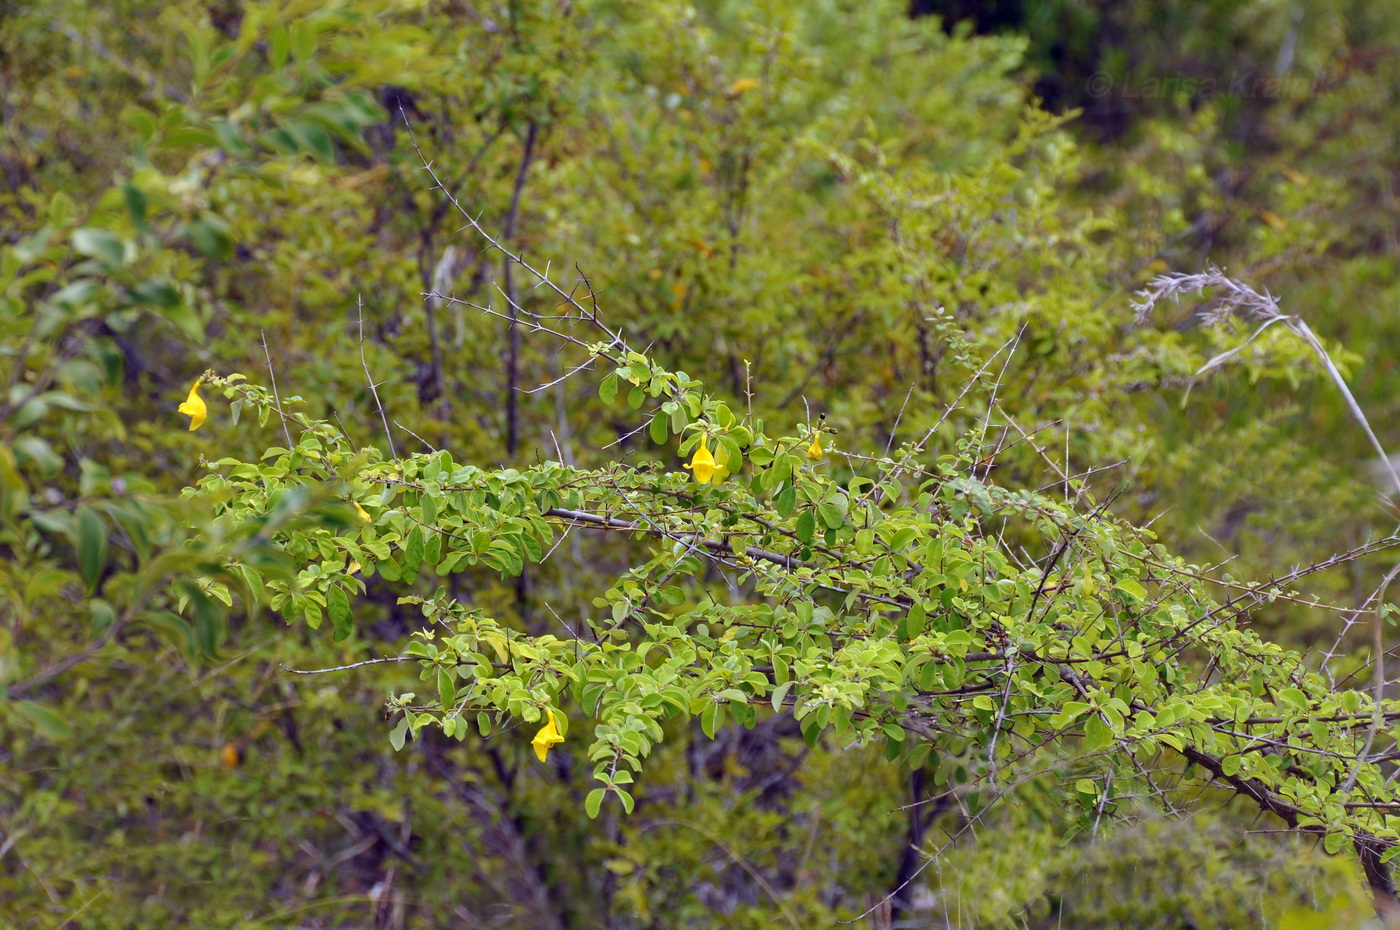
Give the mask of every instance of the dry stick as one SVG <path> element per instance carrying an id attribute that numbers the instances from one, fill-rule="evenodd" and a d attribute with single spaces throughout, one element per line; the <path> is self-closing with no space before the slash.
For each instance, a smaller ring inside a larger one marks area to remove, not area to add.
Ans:
<path id="1" fill-rule="evenodd" d="M 1386 610 L 1385 595 L 1390 584 L 1400 571 L 1400 563 L 1396 564 L 1385 576 L 1376 594 L 1375 614 L 1373 628 L 1374 671 L 1373 676 L 1373 715 L 1365 743 L 1357 757 L 1356 764 L 1338 791 L 1346 792 L 1353 787 L 1384 719 L 1382 708 L 1385 682 L 1384 675 L 1384 641 L 1383 632 Z"/>
<path id="2" fill-rule="evenodd" d="M 550 432 L 560 456 L 559 462 L 569 467 L 574 467 L 575 461 L 572 449 L 572 438 L 571 429 L 568 417 L 568 401 L 567 392 L 562 379 L 556 385 L 555 397 L 558 431 L 563 434 L 563 445 L 561 446 L 557 435 L 552 428 Z M 559 363 L 562 368 L 562 360 Z"/>
<path id="3" fill-rule="evenodd" d="M 919 470 L 911 464 L 914 458 L 923 452 L 924 447 L 929 440 L 958 407 L 963 398 L 971 391 L 998 356 L 1020 338 L 1019 333 L 1001 345 L 968 381 L 949 405 L 936 423 L 926 431 L 922 438 L 905 453 L 889 475 L 887 480 L 897 480 L 906 469 Z M 851 511 L 873 499 L 876 491 L 882 485 L 874 484 L 851 503 Z"/>
<path id="4" fill-rule="evenodd" d="M 1047 452 L 1034 441 L 1035 434 L 1052 427 L 1064 421 L 1059 419 L 1044 424 L 1029 432 L 1025 429 L 1014 419 L 1000 402 L 993 401 L 991 406 L 1006 419 L 1007 423 L 1020 434 L 1022 438 L 1050 468 L 1061 479 L 1045 487 L 1051 488 L 1060 483 L 1066 483 L 1076 476 L 1070 476 L 1049 456 Z M 1123 462 L 1107 466 L 1095 470 L 1104 470 L 1115 467 Z"/>
<path id="5" fill-rule="evenodd" d="M 530 394 L 539 393 L 549 388 L 561 384 L 574 375 L 587 369 L 595 363 L 596 359 L 591 358 L 583 363 L 570 369 L 558 378 L 542 384 L 530 389 L 522 389 L 519 393 Z"/>
<path id="6" fill-rule="evenodd" d="M 1208 322 L 1220 319 L 1224 314 L 1240 311 L 1250 313 L 1263 323 L 1244 345 L 1249 344 L 1273 323 L 1281 322 L 1312 349 L 1341 393 L 1350 413 L 1362 429 L 1399 494 L 1400 475 L 1375 434 L 1366 416 L 1328 353 L 1306 322 L 1298 315 L 1285 315 L 1272 295 L 1258 293 L 1249 286 L 1228 277 L 1218 269 L 1212 267 L 1203 275 L 1158 276 L 1146 291 L 1140 293 L 1144 301 L 1135 305 L 1140 321 L 1146 318 L 1161 297 L 1188 291 L 1203 293 L 1207 287 L 1222 287 L 1226 294 L 1220 310 L 1206 318 Z M 1386 587 L 1400 568 L 1398 564 L 1386 576 L 1377 598 L 1375 633 L 1376 670 L 1374 677 L 1375 701 L 1378 709 L 1384 685 L 1382 628 L 1384 611 L 1383 596 Z M 1218 366 L 1242 350 L 1241 346 L 1214 356 L 1198 371 L 1198 375 Z M 1331 680 L 1330 662 L 1333 654 L 1330 650 L 1323 666 Z M 1342 637 L 1351 626 L 1349 621 L 1333 647 L 1339 646 Z M 1351 772 L 1347 783 L 1353 783 L 1360 769 Z M 1375 735 L 1374 728 L 1366 743 L 1368 749 Z"/>
<path id="7" fill-rule="evenodd" d="M 521 345 L 521 336 L 516 309 L 518 302 L 509 253 L 503 259 L 503 274 L 510 316 L 506 387 L 507 438 L 506 451 L 508 456 L 515 456 L 519 442 L 519 409 L 518 388 Z M 528 125 L 522 158 L 515 182 L 510 205 L 502 226 L 502 240 L 509 242 L 513 240 L 524 186 L 533 157 L 539 125 L 532 119 Z"/>
<path id="8" fill-rule="evenodd" d="M 1284 314 L 1275 299 L 1268 293 L 1261 294 L 1249 286 L 1225 275 L 1220 269 L 1213 267 L 1204 273 L 1195 275 L 1162 275 L 1154 279 L 1146 290 L 1138 292 L 1143 302 L 1134 304 L 1140 322 L 1146 319 L 1158 300 L 1166 296 L 1177 296 L 1184 292 L 1202 294 L 1209 288 L 1222 287 L 1226 296 L 1221 299 L 1219 308 L 1206 317 L 1207 324 L 1215 322 L 1232 313 L 1240 312 L 1251 316 L 1263 324 L 1243 345 L 1214 356 L 1197 372 L 1198 376 L 1220 365 L 1237 354 L 1272 324 L 1280 322 L 1308 345 L 1321 361 L 1341 393 L 1351 414 L 1361 427 L 1398 492 L 1400 492 L 1400 474 L 1393 465 L 1343 378 L 1320 341 L 1300 316 Z"/>
<path id="9" fill-rule="evenodd" d="M 1350 412 L 1360 425 L 1399 493 L 1400 493 L 1400 475 L 1376 436 L 1365 415 L 1343 378 L 1328 354 L 1308 325 L 1300 317 L 1294 316 L 1289 319 L 1289 328 L 1303 338 L 1319 357 L 1342 394 Z"/>
<path id="10" fill-rule="evenodd" d="M 434 183 L 435 189 L 440 190 L 471 228 L 492 248 L 499 250 L 513 263 L 521 267 L 560 298 L 561 302 L 577 310 L 583 319 L 608 336 L 608 344 L 627 349 L 621 334 L 610 329 L 597 318 L 596 307 L 591 312 L 575 297 L 529 263 L 520 255 L 513 253 L 481 226 L 478 219 L 467 212 L 451 192 L 446 189 L 421 150 L 412 131 L 412 127 L 408 126 L 408 134 L 416 155 Z M 528 314 L 534 322 L 529 323 L 533 331 L 547 332 L 567 342 L 587 348 L 591 345 L 568 334 L 558 332 L 539 323 L 540 315 Z M 427 295 L 462 304 L 493 316 L 509 319 L 508 315 L 452 297 L 435 293 Z M 618 358 L 604 350 L 598 354 L 616 363 Z"/>
<path id="11" fill-rule="evenodd" d="M 402 657 L 396 656 L 371 659 L 336 667 L 306 670 L 294 669 L 284 665 L 279 665 L 280 669 L 286 672 L 303 675 L 325 674 L 335 672 L 339 672 L 375 664 L 422 661 L 421 657 L 411 656 Z"/>
<path id="12" fill-rule="evenodd" d="M 551 508 L 542 512 L 546 516 L 553 516 L 573 521 L 578 524 L 591 525 L 626 532 L 634 532 L 643 529 L 642 523 L 580 511 L 561 508 Z M 744 555 L 754 559 L 772 563 L 788 569 L 804 567 L 804 563 L 794 557 L 750 546 L 745 548 Z M 729 545 L 722 540 L 697 539 L 694 544 L 721 555 L 732 554 Z M 685 542 L 679 535 L 657 528 L 658 532 L 663 536 Z"/>
<path id="13" fill-rule="evenodd" d="M 420 436 L 412 430 L 395 420 L 395 425 L 416 439 L 431 451 L 434 452 L 438 451 L 436 447 Z"/>
<path id="14" fill-rule="evenodd" d="M 286 421 L 286 416 L 282 408 L 273 366 L 271 361 L 264 331 L 260 330 L 260 334 L 267 364 L 277 410 L 289 451 L 295 446 Z"/>
<path id="15" fill-rule="evenodd" d="M 505 392 L 507 425 L 506 454 L 512 458 L 517 454 L 520 437 L 520 412 L 519 389 L 522 337 L 516 309 L 519 302 L 511 259 L 507 256 L 502 259 L 502 270 L 511 321 L 509 326 Z M 513 241 L 524 187 L 532 161 L 538 133 L 538 122 L 529 120 L 522 156 L 512 194 L 511 203 L 503 224 L 502 239 Z M 528 617 L 527 605 L 530 575 L 523 566 L 516 577 L 515 586 L 517 608 L 523 619 Z"/>
<path id="16" fill-rule="evenodd" d="M 912 394 L 915 384 L 911 381 L 904 400 L 889 433 L 883 455 L 887 458 L 897 433 L 897 431 Z"/>
<path id="17" fill-rule="evenodd" d="M 1023 323 L 1015 335 L 1011 347 L 991 388 L 986 415 L 983 420 L 977 442 L 978 454 L 980 454 L 986 439 L 987 432 L 993 412 L 997 404 L 997 395 L 1007 370 L 1021 339 L 1029 324 Z"/>
<path id="18" fill-rule="evenodd" d="M 450 398 L 446 383 L 436 316 L 436 302 L 430 299 L 426 302 L 425 319 L 429 341 L 430 361 L 430 376 L 437 393 L 437 414 L 440 420 L 447 420 L 450 415 L 449 404 Z"/>
<path id="19" fill-rule="evenodd" d="M 359 312 L 359 350 L 362 366 L 384 427 L 391 454 L 394 459 L 398 458 L 395 446 L 385 411 L 377 391 L 377 387 L 367 365 L 364 347 L 363 316 L 363 304 L 362 295 L 357 295 L 357 305 Z"/>

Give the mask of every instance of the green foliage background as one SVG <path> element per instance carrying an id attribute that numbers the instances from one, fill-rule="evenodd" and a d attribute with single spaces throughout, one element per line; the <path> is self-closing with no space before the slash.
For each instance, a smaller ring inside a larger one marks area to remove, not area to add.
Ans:
<path id="1" fill-rule="evenodd" d="M 393 663 L 314 677 L 290 673 L 396 653 L 422 618 L 398 597 L 446 592 L 530 634 L 581 619 L 637 556 L 628 542 L 570 541 L 516 580 L 485 569 L 394 584 L 377 578 L 355 599 L 349 636 L 311 628 L 262 590 L 305 571 L 271 536 L 355 525 L 344 499 L 308 497 L 232 534 L 188 488 L 220 461 L 252 463 L 284 441 L 276 418 L 207 390 L 211 422 L 193 434 L 173 409 L 204 370 L 243 373 L 310 416 L 335 423 L 356 446 L 391 451 L 365 371 L 374 375 L 399 454 L 441 448 L 479 468 L 654 462 L 675 471 L 688 451 L 651 442 L 640 413 L 599 399 L 593 372 L 526 395 L 584 360 L 430 290 L 496 309 L 547 310 L 553 300 L 474 236 L 426 178 L 408 133 L 461 204 L 534 264 L 588 275 L 609 324 L 671 371 L 686 372 L 785 436 L 825 419 L 839 448 L 877 455 L 960 398 L 968 367 L 956 347 L 990 355 L 1014 339 L 998 392 L 1074 473 L 1111 465 L 1089 483 L 1177 555 L 1261 581 L 1393 530 L 1396 515 L 1369 481 L 1366 442 L 1307 349 L 1272 333 L 1248 345 L 1234 365 L 1187 390 L 1193 372 L 1251 331 L 1192 327 L 1189 313 L 1137 327 L 1129 299 L 1152 273 L 1217 265 L 1279 296 L 1319 332 L 1384 439 L 1396 416 L 1395 112 L 1397 16 L 1388 3 L 1206 3 L 1198 16 L 1148 2 L 1065 26 L 1069 5 L 1043 2 L 990 36 L 906 16 L 900 3 L 431 2 L 55 2 L 0 11 L 5 123 L 0 138 L 0 679 L 8 689 L 0 710 L 0 912 L 14 926 L 827 926 L 875 907 L 908 874 L 910 842 L 931 854 L 971 821 L 955 804 L 896 811 L 934 786 L 884 761 L 884 747 L 808 741 L 790 715 L 702 734 L 701 720 L 672 722 L 635 787 L 637 811 L 585 815 L 590 780 L 581 729 L 538 765 L 521 722 L 456 741 L 429 728 L 397 752 L 389 745 L 386 696 L 433 686 Z M 900 917 L 912 926 L 1224 926 L 1349 920 L 1370 908 L 1352 867 L 1305 837 L 1246 834 L 1256 813 L 1213 787 L 1124 800 L 1116 824 L 1085 832 L 1058 779 L 1030 780 L 922 872 Z M 1183 81 L 1133 96 L 1149 79 L 1274 67 L 1285 42 L 1306 93 L 1205 93 Z M 1257 631 L 1320 662 L 1339 637 L 1337 618 L 1282 601 L 1253 617 Z M 1381 555 L 1309 579 L 1308 595 L 1352 607 L 1390 567 Z M 1053 479 L 1024 443 L 998 457 L 997 481 L 1033 488 Z M 1087 117 L 1045 115 L 1033 96 L 1056 76 Z M 985 412 L 970 406 L 941 425 L 933 449 L 945 454 Z M 1365 636 L 1353 633 L 1329 667 L 1339 679 L 1367 662 Z M 1077 89 L 1099 69 L 1120 89 L 1094 98 Z"/>

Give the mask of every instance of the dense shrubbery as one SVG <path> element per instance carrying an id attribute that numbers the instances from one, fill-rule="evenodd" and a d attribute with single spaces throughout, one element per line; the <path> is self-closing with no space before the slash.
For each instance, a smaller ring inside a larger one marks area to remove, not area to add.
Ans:
<path id="1" fill-rule="evenodd" d="M 195 925 L 818 926 L 859 914 L 970 926 L 1048 919 L 1086 926 L 1251 924 L 1295 908 L 1365 911 L 1360 869 L 1323 854 L 1355 848 L 1380 894 L 1390 838 L 1386 702 L 1372 701 L 1369 628 L 1395 519 L 1362 478 L 1366 443 L 1309 347 L 1285 332 L 1190 328 L 1187 315 L 1136 326 L 1130 296 L 1155 273 L 1220 260 L 1306 316 L 1378 425 L 1393 413 L 1385 302 L 1396 294 L 1393 249 L 1372 198 L 1395 166 L 1385 58 L 1342 73 L 1326 93 L 1253 111 L 1250 147 L 1238 148 L 1228 99 L 1159 108 L 1112 149 L 1079 148 L 1073 129 L 1031 107 L 1020 39 L 954 36 L 889 4 L 426 3 L 85 4 L 74 0 L 8 14 L 0 260 L 0 618 L 4 743 L 0 899 L 23 927 L 82 913 L 82 926 Z M 1354 61 L 1346 36 L 1321 29 L 1298 47 L 1308 62 Z M 209 419 L 196 432 L 174 410 L 198 378 Z M 1304 835 L 1240 836 L 1261 808 Z M 1224 376 L 1190 386 L 1207 359 L 1238 347 Z M 538 761 L 530 741 L 553 718 L 563 739 Z M 702 484 L 701 439 L 731 474 Z M 1165 881 L 1181 860 L 1208 864 L 1184 884 Z M 1289 571 L 1349 551 L 1317 573 Z"/>

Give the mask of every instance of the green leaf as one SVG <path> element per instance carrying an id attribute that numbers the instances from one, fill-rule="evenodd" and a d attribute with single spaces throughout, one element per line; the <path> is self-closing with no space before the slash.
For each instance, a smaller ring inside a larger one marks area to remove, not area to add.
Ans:
<path id="1" fill-rule="evenodd" d="M 284 123 L 282 127 L 302 151 L 309 153 L 321 161 L 330 164 L 336 162 L 336 147 L 330 135 L 321 127 L 309 122 L 297 120 Z"/>
<path id="2" fill-rule="evenodd" d="M 1346 834 L 1339 832 L 1329 832 L 1326 836 L 1324 842 L 1324 848 L 1327 853 L 1335 855 L 1343 848 L 1347 840 Z"/>
<path id="3" fill-rule="evenodd" d="M 80 573 L 89 593 L 95 591 L 106 561 L 107 533 L 105 524 L 99 515 L 91 508 L 84 505 L 78 508 L 74 518 L 78 544 Z"/>
<path id="4" fill-rule="evenodd" d="M 708 703 L 701 715 L 701 729 L 708 738 L 713 739 L 719 728 L 722 727 L 725 715 L 725 705 L 714 701 Z"/>
<path id="5" fill-rule="evenodd" d="M 282 155 L 293 156 L 297 154 L 299 150 L 298 144 L 286 130 L 279 127 L 269 130 L 261 135 L 260 139 L 264 145 Z"/>
<path id="6" fill-rule="evenodd" d="M 811 509 L 806 509 L 799 516 L 796 522 L 795 529 L 797 537 L 801 542 L 806 543 L 811 541 L 815 533 L 816 519 Z"/>
<path id="7" fill-rule="evenodd" d="M 120 113 L 120 120 L 135 131 L 139 141 L 144 144 L 148 144 L 155 135 L 159 125 L 155 116 L 147 110 L 134 106 L 128 106 Z"/>
<path id="8" fill-rule="evenodd" d="M 156 631 L 161 637 L 179 650 L 187 662 L 193 665 L 199 662 L 198 648 L 194 640 L 193 631 L 188 623 L 182 618 L 167 611 L 155 611 L 141 615 L 141 621 Z"/>
<path id="9" fill-rule="evenodd" d="M 55 740 L 65 740 L 72 737 L 72 731 L 66 720 L 50 706 L 30 701 L 17 701 L 7 702 L 9 706 L 24 720 L 42 735 Z"/>
<path id="10" fill-rule="evenodd" d="M 353 120 L 358 126 L 367 126 L 376 125 L 384 122 L 389 114 L 367 93 L 363 91 L 352 91 L 346 95 L 342 101 L 342 107 L 348 118 Z"/>
<path id="11" fill-rule="evenodd" d="M 901 622 L 901 637 L 905 640 L 913 639 L 923 634 L 927 618 L 926 611 L 922 604 L 916 603 L 909 610 Z"/>
<path id="12" fill-rule="evenodd" d="M 585 812 L 590 819 L 596 819 L 600 810 L 603 799 L 607 789 L 603 788 L 599 788 L 590 791 L 585 800 Z"/>
<path id="13" fill-rule="evenodd" d="M 1085 734 L 1083 748 L 1086 753 L 1093 753 L 1110 745 L 1113 740 L 1113 734 L 1109 727 L 1099 716 L 1095 714 L 1087 718 L 1084 725 Z"/>
<path id="14" fill-rule="evenodd" d="M 796 504 L 797 494 L 795 486 L 789 485 L 779 493 L 775 501 L 775 510 L 779 517 L 785 519 L 790 516 L 794 509 Z"/>
<path id="15" fill-rule="evenodd" d="M 663 412 L 658 410 L 653 416 L 650 425 L 649 433 L 653 442 L 659 445 L 665 443 L 668 437 L 668 421 L 669 417 Z"/>
<path id="16" fill-rule="evenodd" d="M 441 705 L 444 711 L 450 710 L 455 705 L 456 689 L 452 675 L 444 669 L 440 668 L 437 670 L 436 681 Z"/>
<path id="17" fill-rule="evenodd" d="M 396 752 L 402 750 L 405 742 L 410 723 L 406 713 L 400 720 L 398 724 L 391 730 L 389 739 L 392 747 Z"/>
<path id="18" fill-rule="evenodd" d="M 332 585 L 327 592 L 327 613 L 334 627 L 333 640 L 338 642 L 347 638 L 351 632 L 351 610 L 347 594 L 340 585 Z"/>
<path id="19" fill-rule="evenodd" d="M 774 688 L 770 697 L 771 704 L 775 712 L 781 712 L 783 703 L 792 686 L 792 682 L 788 681 L 779 685 Z"/>
<path id="20" fill-rule="evenodd" d="M 800 725 L 805 743 L 809 749 L 815 749 L 820 741 L 824 727 L 821 722 L 818 714 L 814 712 L 805 717 Z"/>
<path id="21" fill-rule="evenodd" d="M 99 259 L 110 266 L 119 267 L 125 263 L 125 245 L 119 237 L 107 231 L 87 227 L 76 229 L 72 236 L 72 243 L 75 250 L 81 254 Z"/>
<path id="22" fill-rule="evenodd" d="M 410 583 L 416 579 L 423 559 L 424 551 L 423 529 L 416 525 L 410 532 L 406 541 L 401 567 L 403 580 Z"/>
<path id="23" fill-rule="evenodd" d="M 141 283 L 132 288 L 130 295 L 133 302 L 137 304 L 167 309 L 176 307 L 180 302 L 179 294 L 167 281 L 149 280 Z M 199 336 L 203 335 L 201 326 Z"/>
<path id="24" fill-rule="evenodd" d="M 598 392 L 601 400 L 606 404 L 612 404 L 614 401 L 618 392 L 619 381 L 619 377 L 615 371 L 603 379 L 599 386 Z"/>
<path id="25" fill-rule="evenodd" d="M 829 529 L 838 529 L 844 525 L 845 517 L 844 509 L 834 501 L 827 501 L 818 505 L 818 511 L 823 525 Z"/>
<path id="26" fill-rule="evenodd" d="M 268 39 L 268 53 L 269 61 L 274 69 L 279 69 L 286 64 L 290 49 L 290 32 L 285 24 L 280 23 L 270 31 Z"/>
<path id="27" fill-rule="evenodd" d="M 248 566 L 240 566 L 239 571 L 246 587 L 246 601 L 243 611 L 251 617 L 255 616 L 263 602 L 265 595 L 265 586 L 262 578 L 258 573 Z"/>
<path id="28" fill-rule="evenodd" d="M 218 657 L 217 647 L 223 633 L 222 613 L 216 601 L 192 584 L 188 588 L 191 592 L 191 604 L 194 614 L 193 628 L 195 641 L 202 655 L 212 659 Z"/>
<path id="29" fill-rule="evenodd" d="M 1114 589 L 1124 592 L 1140 602 L 1147 600 L 1147 591 L 1141 584 L 1132 579 L 1121 579 L 1114 585 Z"/>
<path id="30" fill-rule="evenodd" d="M 905 761 L 905 765 L 911 770 L 921 769 L 928 760 L 932 747 L 929 743 L 921 742 L 912 749 Z"/>
<path id="31" fill-rule="evenodd" d="M 230 155 L 242 159 L 251 158 L 254 153 L 253 149 L 241 136 L 235 127 L 227 119 L 214 119 L 209 122 L 221 148 Z"/>
<path id="32" fill-rule="evenodd" d="M 150 232 L 149 225 L 147 221 L 147 199 L 145 194 L 138 188 L 128 182 L 123 187 L 123 197 L 126 204 L 134 226 L 140 233 L 145 234 Z"/>
<path id="33" fill-rule="evenodd" d="M 162 141 L 164 145 L 170 148 L 203 149 L 216 147 L 218 143 L 217 139 L 212 132 L 200 126 L 187 125 L 167 131 Z"/>
<path id="34" fill-rule="evenodd" d="M 211 213 L 202 213 L 189 223 L 188 229 L 192 240 L 198 250 L 208 257 L 221 261 L 226 261 L 232 257 L 234 252 L 234 243 L 226 223 L 219 217 Z"/>
<path id="35" fill-rule="evenodd" d="M 194 310 L 185 304 L 178 304 L 168 309 L 162 310 L 159 315 L 174 326 L 194 343 L 201 344 L 205 341 L 204 322 Z"/>
<path id="36" fill-rule="evenodd" d="M 300 63 L 310 62 L 314 56 L 315 51 L 317 27 L 318 23 L 314 18 L 306 18 L 297 22 L 291 33 L 291 49 L 294 60 Z"/>

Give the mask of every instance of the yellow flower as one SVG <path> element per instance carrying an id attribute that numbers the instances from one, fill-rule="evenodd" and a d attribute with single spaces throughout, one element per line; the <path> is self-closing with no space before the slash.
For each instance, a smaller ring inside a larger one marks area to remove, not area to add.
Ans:
<path id="1" fill-rule="evenodd" d="M 549 748 L 564 741 L 564 737 L 559 734 L 553 710 L 547 709 L 548 723 L 538 731 L 532 741 L 532 745 L 538 758 L 542 762 L 546 761 Z"/>
<path id="2" fill-rule="evenodd" d="M 716 472 L 717 466 L 716 460 L 709 451 L 706 444 L 706 437 L 702 436 L 699 447 L 695 452 L 690 463 L 683 466 L 692 470 L 698 483 L 703 484 L 709 483 Z"/>
<path id="3" fill-rule="evenodd" d="M 190 432 L 197 429 L 207 420 L 207 408 L 205 403 L 198 393 L 200 382 L 196 381 L 192 387 L 186 400 L 177 408 L 178 412 L 191 417 Z"/>
<path id="4" fill-rule="evenodd" d="M 760 82 L 757 78 L 747 77 L 735 81 L 729 88 L 727 93 L 730 98 L 737 97 L 746 91 L 758 87 Z"/>
<path id="5" fill-rule="evenodd" d="M 820 443 L 820 435 L 818 432 L 814 437 L 806 452 L 807 458 L 813 462 L 818 462 L 823 458 L 824 452 Z"/>
<path id="6" fill-rule="evenodd" d="M 368 512 L 363 509 L 359 502 L 354 502 L 354 507 L 359 517 L 366 523 L 372 523 L 373 519 Z"/>

